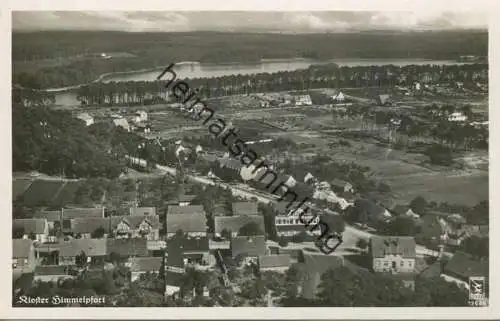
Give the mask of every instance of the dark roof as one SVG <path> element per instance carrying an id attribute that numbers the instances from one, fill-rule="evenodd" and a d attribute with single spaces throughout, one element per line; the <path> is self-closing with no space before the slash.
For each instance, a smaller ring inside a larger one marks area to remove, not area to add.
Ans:
<path id="1" fill-rule="evenodd" d="M 109 233 L 110 222 L 109 218 L 102 218 L 90 217 L 88 218 L 78 218 L 70 220 L 71 224 L 69 230 L 65 225 L 64 228 L 66 231 L 70 231 L 77 234 L 93 233 L 96 229 L 100 228 L 104 229 L 106 233 Z"/>
<path id="2" fill-rule="evenodd" d="M 136 258 L 131 258 L 129 259 L 129 263 L 131 263 L 130 270 L 132 272 L 157 272 L 161 269 L 163 257 L 138 257 Z"/>
<path id="3" fill-rule="evenodd" d="M 107 246 L 106 239 L 75 239 L 68 242 L 60 243 L 59 246 L 59 255 L 63 257 L 73 257 L 79 255 L 82 251 L 88 256 L 105 256 L 107 253 Z"/>
<path id="4" fill-rule="evenodd" d="M 33 217 L 34 218 L 46 219 L 49 222 L 61 221 L 62 213 L 61 211 L 36 211 Z"/>
<path id="5" fill-rule="evenodd" d="M 302 268 L 299 269 L 300 273 L 300 284 L 302 287 L 302 297 L 309 299 L 314 299 L 316 294 L 317 288 L 321 281 L 321 276 L 330 269 L 344 266 L 344 261 L 342 257 L 334 255 L 312 254 L 303 254 L 302 257 L 303 261 L 302 264 Z"/>
<path id="6" fill-rule="evenodd" d="M 382 236 L 372 236 L 370 239 L 370 248 L 372 257 L 379 258 L 385 257 L 387 255 L 400 255 L 406 258 L 415 258 L 416 254 L 416 243 L 414 237 L 402 236 L 390 236 L 386 237 Z"/>
<path id="7" fill-rule="evenodd" d="M 33 250 L 33 241 L 28 239 L 13 239 L 12 242 L 13 254 L 13 258 L 26 258 L 30 256 L 30 254 Z"/>
<path id="8" fill-rule="evenodd" d="M 174 247 L 180 249 L 182 253 L 186 252 L 203 251 L 209 251 L 209 241 L 207 237 L 196 238 L 183 236 L 180 237 L 176 236 L 167 241 L 167 247 Z"/>
<path id="9" fill-rule="evenodd" d="M 259 214 L 258 207 L 257 203 L 251 202 L 236 202 L 232 204 L 232 211 L 234 216 L 241 215 L 257 215 Z"/>
<path id="10" fill-rule="evenodd" d="M 183 282 L 184 275 L 183 273 L 179 273 L 167 270 L 166 273 L 166 281 L 167 285 L 171 286 L 175 286 L 179 287 L 181 286 Z"/>
<path id="11" fill-rule="evenodd" d="M 45 265 L 47 266 L 37 266 L 35 269 L 35 275 L 68 275 L 68 270 L 66 266 L 62 266 L 54 265 L 49 266 Z"/>
<path id="12" fill-rule="evenodd" d="M 121 256 L 147 256 L 148 254 L 147 244 L 147 240 L 142 238 L 137 238 L 133 239 L 106 239 L 107 243 L 107 253 L 109 254 L 113 252 Z"/>
<path id="13" fill-rule="evenodd" d="M 265 232 L 264 219 L 261 215 L 245 215 L 243 216 L 223 216 L 215 217 L 214 220 L 215 233 L 221 233 L 225 229 L 233 232 L 238 233 L 239 229 L 249 223 L 256 223 L 260 228 L 263 234 Z"/>
<path id="14" fill-rule="evenodd" d="M 174 215 L 167 216 L 167 233 L 174 233 L 181 229 L 184 233 L 193 232 L 206 232 L 207 228 L 206 223 L 206 218 L 205 214 Z"/>
<path id="15" fill-rule="evenodd" d="M 254 256 L 261 256 L 266 254 L 266 244 L 264 236 L 255 236 L 251 237 L 243 236 L 239 236 L 231 239 L 231 246 L 232 256 L 235 257 L 239 255 Z"/>
<path id="16" fill-rule="evenodd" d="M 171 242 L 169 241 L 171 240 L 167 241 L 167 250 L 166 248 L 167 255 L 166 266 L 178 267 L 179 268 L 184 268 L 184 263 L 183 250 L 178 242 Z"/>
<path id="17" fill-rule="evenodd" d="M 133 216 L 137 216 L 156 215 L 156 207 L 131 207 L 129 210 L 130 215 Z"/>
<path id="18" fill-rule="evenodd" d="M 116 216 L 105 218 L 79 218 L 71 220 L 64 220 L 64 226 L 65 231 L 82 234 L 85 233 L 90 233 L 94 232 L 97 228 L 103 228 L 107 234 L 110 230 L 116 228 L 122 221 L 129 225 L 131 229 L 137 229 L 143 221 L 149 222 L 154 230 L 159 228 L 159 216 L 154 216 L 148 215 L 146 216 Z M 66 226 L 67 222 L 70 222 L 70 226 Z"/>
<path id="19" fill-rule="evenodd" d="M 201 214 L 205 215 L 205 211 L 202 205 L 188 205 L 184 206 L 170 205 L 168 208 L 167 212 L 167 216 L 180 215 L 192 215 Z"/>
<path id="20" fill-rule="evenodd" d="M 45 228 L 47 225 L 47 220 L 45 219 L 15 219 L 13 222 L 13 227 L 16 228 L 23 228 L 24 230 L 24 234 L 28 234 L 32 233 L 37 234 L 42 234 L 45 232 Z"/>
<path id="21" fill-rule="evenodd" d="M 472 276 L 488 276 L 489 269 L 488 260 L 481 261 L 474 258 L 470 255 L 462 252 L 456 252 L 453 256 L 446 264 L 444 269 L 444 273 L 448 274 L 452 274 L 464 279 L 467 279 Z"/>
<path id="22" fill-rule="evenodd" d="M 259 264 L 260 268 L 285 267 L 289 267 L 292 263 L 291 260 L 291 256 L 288 254 L 281 254 L 279 255 L 273 255 L 259 256 Z"/>
<path id="23" fill-rule="evenodd" d="M 104 207 L 100 207 L 102 208 L 67 208 L 69 209 L 64 208 L 62 209 L 63 215 L 63 219 L 84 218 L 96 217 L 100 217 L 103 218 L 104 216 Z"/>

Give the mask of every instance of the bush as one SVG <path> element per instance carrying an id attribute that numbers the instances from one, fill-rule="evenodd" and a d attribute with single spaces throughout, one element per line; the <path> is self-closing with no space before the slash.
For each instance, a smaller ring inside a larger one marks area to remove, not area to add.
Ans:
<path id="1" fill-rule="evenodd" d="M 449 166 L 453 163 L 453 159 L 451 149 L 449 148 L 438 145 L 434 145 L 434 146 L 428 148 L 425 153 L 430 159 L 431 163 L 433 164 L 445 166 Z"/>
<path id="2" fill-rule="evenodd" d="M 282 247 L 286 247 L 288 244 L 289 243 L 288 240 L 283 237 L 281 237 L 278 242 L 278 244 Z"/>

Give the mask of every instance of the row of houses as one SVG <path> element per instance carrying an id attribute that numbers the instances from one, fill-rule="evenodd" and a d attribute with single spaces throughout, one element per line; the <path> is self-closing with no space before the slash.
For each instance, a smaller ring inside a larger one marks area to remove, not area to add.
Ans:
<path id="1" fill-rule="evenodd" d="M 135 280 L 145 273 L 159 273 L 164 264 L 167 280 L 166 294 L 171 295 L 179 290 L 180 281 L 187 268 L 206 269 L 218 268 L 227 269 L 226 264 L 228 258 L 234 260 L 238 267 L 253 266 L 262 271 L 271 270 L 281 272 L 285 271 L 294 264 L 299 268 L 300 278 L 297 287 L 303 297 L 314 298 L 321 275 L 329 268 L 343 266 L 352 266 L 340 256 L 305 253 L 301 250 L 289 250 L 269 245 L 264 235 L 246 236 L 235 234 L 229 239 L 212 239 L 204 233 L 187 228 L 187 233 L 177 233 L 167 238 L 165 257 L 162 252 L 150 247 L 150 242 L 143 238 L 114 239 L 110 238 L 96 239 L 74 239 L 54 244 L 39 244 L 30 239 L 13 239 L 13 272 L 34 273 L 35 280 L 54 281 L 60 278 L 72 277 L 70 272 L 78 263 L 78 259 L 84 252 L 85 264 L 97 264 L 111 260 L 110 256 L 114 255 L 125 260 L 125 265 L 129 267 L 131 280 Z M 406 276 L 410 283 L 414 276 L 419 272 L 416 259 L 416 245 L 414 237 L 387 237 L 375 236 L 370 239 L 368 252 L 372 272 Z M 478 262 L 466 254 L 458 253 L 437 272 L 429 269 L 422 272 L 433 276 L 437 274 L 444 278 L 465 286 L 469 276 L 487 276 L 484 263 Z M 191 206 L 174 207 L 167 216 L 175 217 L 199 215 L 201 209 Z M 231 224 L 224 224 L 229 219 L 238 220 L 242 217 L 252 218 L 258 215 L 239 215 L 235 216 L 216 216 L 221 219 L 215 231 L 230 227 Z M 52 258 L 50 264 L 43 264 L 46 257 Z M 241 224 L 234 227 L 236 231 Z"/>
<path id="2" fill-rule="evenodd" d="M 148 122 L 148 115 L 146 111 L 140 110 L 131 115 L 125 118 L 121 115 L 115 114 L 111 115 L 111 121 L 113 125 L 117 127 L 121 127 L 125 130 L 129 132 L 134 131 L 142 132 L 148 134 L 151 130 L 151 126 Z M 95 123 L 95 118 L 88 113 L 87 112 L 76 114 L 76 118 L 84 122 L 87 127 Z"/>

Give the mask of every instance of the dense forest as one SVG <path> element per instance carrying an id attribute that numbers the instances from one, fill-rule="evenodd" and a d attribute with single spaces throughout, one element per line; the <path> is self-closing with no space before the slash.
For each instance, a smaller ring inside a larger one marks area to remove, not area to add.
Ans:
<path id="1" fill-rule="evenodd" d="M 104 73 L 135 70 L 160 66 L 179 61 L 193 61 L 217 63 L 226 62 L 256 62 L 262 59 L 297 58 L 307 58 L 320 60 L 339 58 L 407 58 L 456 59 L 461 55 L 486 56 L 488 51 L 488 34 L 484 31 L 403 32 L 390 32 L 378 33 L 374 32 L 354 33 L 293 35 L 273 34 L 252 34 L 208 32 L 174 33 L 79 32 L 64 31 L 13 33 L 12 42 L 13 75 L 15 79 L 23 72 L 33 75 L 40 80 L 42 88 L 59 87 L 91 82 Z M 111 52 L 118 53 L 113 59 L 102 59 L 95 54 Z"/>
<path id="2" fill-rule="evenodd" d="M 119 145 L 104 141 L 95 135 L 79 120 L 72 117 L 70 113 L 39 108 L 29 108 L 21 105 L 12 107 L 13 137 L 13 171 L 22 171 L 37 170 L 48 174 L 72 177 L 99 176 L 112 178 L 119 175 L 124 166 L 123 160 L 118 157 L 121 145 Z"/>

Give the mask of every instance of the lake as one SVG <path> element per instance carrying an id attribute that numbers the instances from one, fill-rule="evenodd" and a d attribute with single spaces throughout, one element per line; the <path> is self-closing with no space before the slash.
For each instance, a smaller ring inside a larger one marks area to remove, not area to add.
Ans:
<path id="1" fill-rule="evenodd" d="M 444 65 L 465 64 L 452 60 L 439 60 L 409 59 L 405 58 L 399 59 L 370 59 L 350 58 L 348 59 L 336 59 L 328 61 L 322 61 L 303 59 L 285 59 L 263 60 L 257 63 L 239 63 L 211 64 L 191 62 L 185 62 L 177 64 L 174 68 L 178 78 L 207 78 L 241 74 L 245 75 L 261 73 L 271 73 L 283 71 L 292 71 L 300 69 L 305 69 L 312 65 L 317 64 L 335 63 L 341 66 L 347 66 L 351 67 L 358 66 L 387 65 L 391 64 L 396 66 L 415 65 Z M 115 81 L 115 82 L 134 81 L 152 81 L 156 79 L 164 67 L 154 69 L 125 73 L 117 73 L 101 76 L 100 81 L 105 83 Z M 78 104 L 75 91 L 66 91 L 64 92 L 56 92 L 56 104 L 68 106 Z"/>
<path id="2" fill-rule="evenodd" d="M 338 59 L 327 61 L 321 61 L 301 59 L 277 59 L 275 60 L 264 60 L 258 63 L 247 64 L 239 63 L 215 64 L 202 64 L 193 62 L 189 62 L 177 64 L 174 68 L 178 78 L 207 78 L 241 74 L 244 75 L 262 73 L 271 73 L 283 71 L 291 71 L 301 69 L 305 69 L 312 65 L 317 64 L 335 63 L 341 66 L 346 66 L 350 67 L 357 66 L 386 65 L 393 64 L 391 65 L 401 66 L 413 64 L 418 65 L 434 64 L 435 65 L 445 65 L 460 64 L 452 60 L 435 60 L 413 59 Z M 105 82 L 140 81 L 153 81 L 161 73 L 162 69 L 151 70 L 140 72 L 117 74 L 102 77 L 101 81 Z"/>

